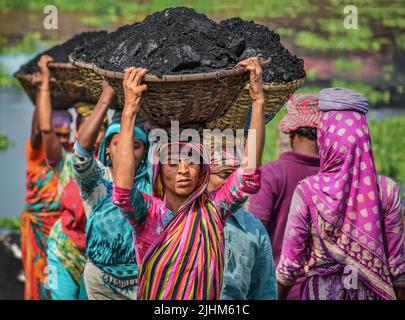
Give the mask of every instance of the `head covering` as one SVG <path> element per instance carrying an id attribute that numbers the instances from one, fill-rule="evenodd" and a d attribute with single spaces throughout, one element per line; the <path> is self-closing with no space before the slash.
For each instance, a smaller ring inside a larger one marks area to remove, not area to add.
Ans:
<path id="1" fill-rule="evenodd" d="M 75 104 L 75 109 L 78 117 L 86 118 L 90 116 L 93 113 L 95 105 L 91 103 L 81 102 L 79 102 Z M 107 114 L 104 118 L 103 122 L 107 127 L 108 125 L 108 119 Z M 77 127 L 77 123 L 76 121 L 76 125 Z"/>
<path id="2" fill-rule="evenodd" d="M 148 175 L 147 162 L 147 152 L 145 152 L 145 156 L 143 160 L 137 169 L 135 179 L 135 183 L 138 189 L 149 194 L 151 193 L 151 189 L 150 176 Z M 105 136 L 100 146 L 98 156 L 99 156 L 99 160 L 104 166 L 111 167 L 112 163 L 107 160 L 106 153 L 106 149 L 109 142 L 114 134 L 119 134 L 121 127 L 121 124 L 112 122 L 109 126 L 106 131 Z M 141 140 L 148 147 L 148 137 L 146 131 L 140 127 L 136 126 L 134 128 L 134 138 Z"/>
<path id="3" fill-rule="evenodd" d="M 353 90 L 342 88 L 328 88 L 320 91 L 319 98 L 319 109 L 322 111 L 329 111 L 333 110 L 340 111 L 347 110 L 356 111 L 365 115 L 368 111 L 368 101 L 365 96 L 360 93 Z"/>
<path id="4" fill-rule="evenodd" d="M 80 103 L 76 103 L 74 106 L 77 114 L 83 117 L 87 117 L 90 116 L 94 109 L 94 104 L 86 103 L 82 102 Z"/>
<path id="5" fill-rule="evenodd" d="M 284 133 L 289 133 L 295 131 L 301 127 L 307 127 L 316 128 L 319 122 L 321 115 L 319 111 L 318 102 L 317 96 L 309 94 L 294 94 L 289 98 L 287 105 L 288 114 L 280 121 L 279 126 L 280 130 Z"/>
<path id="6" fill-rule="evenodd" d="M 70 125 L 72 121 L 72 117 L 69 111 L 67 110 L 53 110 L 52 113 L 52 128 L 58 131 L 62 131 L 68 133 L 70 132 Z"/>
<path id="7" fill-rule="evenodd" d="M 323 246 L 327 248 L 327 253 L 343 267 L 349 265 L 356 268 L 360 276 L 368 287 L 385 299 L 393 299 L 395 295 L 389 271 L 383 239 L 383 221 L 384 217 L 379 200 L 379 191 L 377 177 L 368 126 L 365 115 L 355 111 L 332 111 L 324 113 L 319 125 L 318 134 L 318 142 L 320 157 L 320 173 L 304 180 L 300 184 L 304 191 L 304 198 L 310 209 L 312 220 L 319 238 Z"/>
<path id="8" fill-rule="evenodd" d="M 161 235 L 151 246 L 146 253 L 140 266 L 139 275 L 139 299 L 174 299 L 178 300 L 189 299 L 204 300 L 211 299 L 218 299 L 221 288 L 224 263 L 223 252 L 224 245 L 222 231 L 218 226 L 222 226 L 220 214 L 211 200 L 207 191 L 207 186 L 209 182 L 209 174 L 208 155 L 203 145 L 184 142 L 179 143 L 163 144 L 157 146 L 155 154 L 154 169 L 154 196 L 162 198 L 164 193 L 163 187 L 160 183 L 160 155 L 172 148 L 186 146 L 198 151 L 203 161 L 201 167 L 199 180 L 196 189 L 190 194 L 177 211 L 172 221 L 166 226 Z"/>
<path id="9" fill-rule="evenodd" d="M 163 183 L 160 170 L 161 168 L 162 155 L 166 153 L 174 152 L 176 149 L 180 154 L 182 150 L 191 150 L 197 153 L 201 157 L 202 169 L 200 173 L 200 177 L 207 175 L 209 176 L 210 171 L 209 164 L 209 157 L 207 152 L 205 148 L 202 144 L 196 144 L 189 142 L 181 142 L 177 143 L 163 143 L 161 144 L 157 143 L 154 148 L 153 171 L 153 196 L 157 197 L 162 198 L 164 194 Z M 202 188 L 200 195 L 204 190 L 204 184 L 201 179 L 198 184 Z M 207 183 L 208 186 L 208 180 Z"/>
<path id="10" fill-rule="evenodd" d="M 75 104 L 75 108 L 77 115 L 84 118 L 88 117 L 93 113 L 95 105 L 93 104 L 82 102 Z M 108 125 L 108 119 L 107 114 L 104 118 L 103 123 L 106 125 Z"/>

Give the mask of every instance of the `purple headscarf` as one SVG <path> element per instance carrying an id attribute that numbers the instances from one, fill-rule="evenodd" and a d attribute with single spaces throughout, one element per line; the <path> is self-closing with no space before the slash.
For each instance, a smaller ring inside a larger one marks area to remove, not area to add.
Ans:
<path id="1" fill-rule="evenodd" d="M 62 129 L 70 129 L 70 125 L 72 121 L 72 117 L 69 111 L 67 110 L 53 110 L 52 113 L 52 126 L 53 128 Z"/>
<path id="2" fill-rule="evenodd" d="M 319 107 L 320 111 L 333 111 L 331 110 L 340 111 L 347 110 L 356 111 L 365 115 L 368 111 L 368 101 L 365 96 L 360 93 L 353 90 L 342 88 L 328 88 L 320 91 L 319 98 Z"/>
<path id="3" fill-rule="evenodd" d="M 306 179 L 300 184 L 304 191 L 305 200 L 309 207 L 316 231 L 320 240 L 330 256 L 344 267 L 349 265 L 357 269 L 359 276 L 368 287 L 385 299 L 395 299 L 394 291 L 385 250 L 383 234 L 383 225 L 384 213 L 380 206 L 378 184 L 368 125 L 364 114 L 353 111 L 332 111 L 324 113 L 318 128 L 318 142 L 321 162 L 319 174 Z"/>

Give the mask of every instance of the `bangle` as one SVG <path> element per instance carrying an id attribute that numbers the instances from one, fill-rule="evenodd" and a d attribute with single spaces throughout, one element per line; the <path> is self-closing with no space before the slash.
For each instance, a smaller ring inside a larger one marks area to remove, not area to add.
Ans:
<path id="1" fill-rule="evenodd" d="M 49 87 L 47 88 L 42 88 L 41 86 L 39 87 L 40 91 L 50 91 Z"/>

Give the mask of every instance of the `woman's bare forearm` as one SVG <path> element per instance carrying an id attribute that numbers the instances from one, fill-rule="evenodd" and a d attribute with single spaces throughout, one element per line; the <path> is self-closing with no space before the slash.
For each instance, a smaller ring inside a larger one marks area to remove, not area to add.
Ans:
<path id="1" fill-rule="evenodd" d="M 36 107 L 35 108 L 33 114 L 31 130 L 31 137 L 30 141 L 32 150 L 33 149 L 39 149 L 42 143 L 41 131 L 40 130 L 38 116 L 38 112 L 37 107 Z M 38 104 L 38 100 L 39 96 L 37 93 L 36 106 L 37 106 Z"/>
<path id="2" fill-rule="evenodd" d="M 81 126 L 78 136 L 78 141 L 82 149 L 89 151 L 92 151 L 96 142 L 98 134 L 104 121 L 109 106 L 111 102 L 111 97 L 104 94 L 102 94 L 99 99 L 92 113 L 87 121 L 85 126 Z"/>
<path id="3" fill-rule="evenodd" d="M 119 136 L 115 160 L 113 164 L 114 176 L 115 184 L 122 188 L 132 188 L 135 174 L 136 171 L 134 153 L 134 139 L 133 134 L 136 118 L 136 113 L 132 112 L 128 112 L 124 107 L 124 111 L 122 115 L 120 135 Z"/>
<path id="4" fill-rule="evenodd" d="M 248 133 L 247 141 L 245 147 L 244 155 L 247 160 L 242 167 L 247 168 L 255 168 L 261 166 L 262 157 L 264 148 L 265 136 L 264 106 L 264 97 L 252 102 L 252 112 L 250 125 Z"/>
<path id="5" fill-rule="evenodd" d="M 38 101 L 37 109 L 38 115 L 39 127 L 41 131 L 42 141 L 44 144 L 46 156 L 48 160 L 53 161 L 57 161 L 61 159 L 62 155 L 62 147 L 60 143 L 58 138 L 52 129 L 52 111 L 49 80 L 49 77 L 44 77 L 41 85 L 39 85 L 37 103 Z"/>

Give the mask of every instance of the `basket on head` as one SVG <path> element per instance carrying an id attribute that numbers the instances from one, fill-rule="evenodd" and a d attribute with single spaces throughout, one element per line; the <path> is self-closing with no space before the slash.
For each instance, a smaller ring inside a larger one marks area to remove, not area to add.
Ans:
<path id="1" fill-rule="evenodd" d="M 74 58 L 72 55 L 69 55 L 69 59 L 70 63 L 76 67 L 79 71 L 89 91 L 97 102 L 98 98 L 100 97 L 103 90 L 103 77 L 95 72 L 94 69 L 95 65 L 92 63 L 87 63 Z M 116 99 L 114 99 L 111 105 L 112 109 L 117 109 L 118 105 Z"/>
<path id="2" fill-rule="evenodd" d="M 249 125 L 251 105 L 251 100 L 249 90 L 249 85 L 247 85 L 233 106 L 222 116 L 216 120 L 208 124 L 208 128 L 217 128 L 222 130 L 229 129 L 235 130 L 238 129 L 247 129 Z M 265 109 L 266 123 L 270 122 L 295 91 L 304 84 L 305 78 L 300 79 L 285 83 L 265 83 L 263 87 L 265 98 Z"/>
<path id="3" fill-rule="evenodd" d="M 69 108 L 73 106 L 73 102 L 67 94 L 64 89 L 60 84 L 60 83 L 56 81 L 55 77 L 51 76 L 50 80 L 50 84 L 51 104 L 54 109 L 64 109 Z M 13 74 L 19 81 L 28 96 L 33 104 L 36 105 L 36 98 L 38 89 L 37 86 L 32 84 L 33 74 L 27 74 L 20 72 Z"/>
<path id="4" fill-rule="evenodd" d="M 56 82 L 60 84 L 60 85 L 74 103 L 81 102 L 96 103 L 98 97 L 92 94 L 88 87 L 85 79 L 80 72 L 80 70 L 70 63 L 50 63 L 49 66 L 51 73 L 55 78 Z"/>
<path id="5" fill-rule="evenodd" d="M 248 74 L 245 68 L 241 67 L 234 67 L 234 68 L 205 73 L 178 75 L 166 75 L 159 77 L 152 75 L 144 75 L 143 82 L 148 85 L 148 89 L 142 96 L 142 101 L 140 111 L 141 116 L 150 121 L 152 127 L 170 127 L 171 121 L 179 121 L 179 125 L 183 126 L 190 123 L 195 123 L 200 124 L 203 128 L 208 123 L 213 121 L 226 112 L 234 103 L 237 99 L 241 91 L 245 86 L 248 80 Z M 123 73 L 108 71 L 95 66 L 93 70 L 105 78 L 114 89 L 117 95 L 118 104 L 123 105 L 123 84 L 122 86 Z"/>
<path id="6" fill-rule="evenodd" d="M 52 62 L 48 64 L 51 75 L 50 83 L 51 101 L 52 107 L 56 109 L 64 109 L 72 107 L 74 103 L 81 102 L 96 103 L 97 99 L 93 96 L 80 73 L 78 68 L 74 67 L 71 63 L 58 63 Z M 37 87 L 31 83 L 33 74 L 25 74 L 21 72 L 17 72 L 15 76 L 20 82 L 33 104 L 36 102 Z"/>

